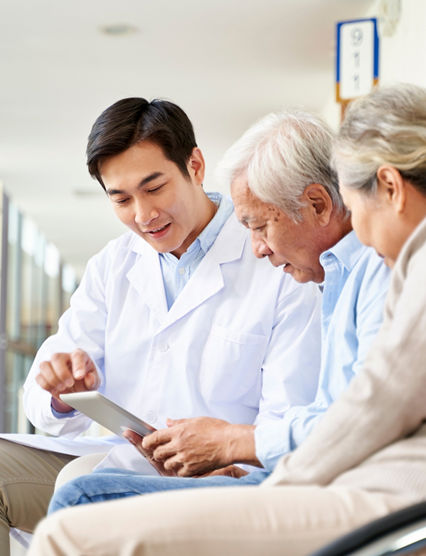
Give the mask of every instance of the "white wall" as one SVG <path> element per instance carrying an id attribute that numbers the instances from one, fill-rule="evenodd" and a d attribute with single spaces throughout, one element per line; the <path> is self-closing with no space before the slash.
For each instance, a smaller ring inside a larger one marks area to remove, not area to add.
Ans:
<path id="1" fill-rule="evenodd" d="M 426 87 L 426 4 L 425 0 L 401 0 L 401 15 L 393 36 L 381 36 L 381 66 L 380 71 L 382 84 L 389 84 L 402 81 L 411 82 Z"/>
<path id="2" fill-rule="evenodd" d="M 401 0 L 401 8 L 399 20 L 389 36 L 386 23 L 382 19 L 388 1 L 388 10 L 393 0 L 376 0 L 366 17 L 379 17 L 380 52 L 379 85 L 392 84 L 398 82 L 411 82 L 426 87 L 426 0 Z M 336 129 L 340 120 L 340 106 L 336 103 L 333 89 L 321 115 Z"/>

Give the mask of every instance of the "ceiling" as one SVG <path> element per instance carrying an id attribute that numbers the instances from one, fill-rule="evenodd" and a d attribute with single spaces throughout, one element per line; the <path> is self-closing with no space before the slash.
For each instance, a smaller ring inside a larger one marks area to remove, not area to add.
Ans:
<path id="1" fill-rule="evenodd" d="M 188 114 L 194 124 L 199 145 L 203 150 L 208 168 L 205 189 L 221 189 L 212 176 L 214 167 L 226 149 L 247 127 L 264 114 L 290 105 L 321 112 L 334 90 L 334 23 L 339 20 L 364 17 L 375 0 L 216 0 L 212 2 L 189 0 L 156 0 L 149 2 L 137 0 L 0 0 L 0 178 L 7 193 L 25 214 L 31 217 L 49 240 L 58 247 L 64 260 L 80 273 L 89 257 L 124 229 L 116 219 L 100 186 L 89 177 L 85 164 L 86 139 L 92 124 L 102 110 L 120 98 L 135 96 L 167 98 L 179 104 Z M 131 26 L 127 34 L 105 34 L 102 27 L 120 24 Z"/>

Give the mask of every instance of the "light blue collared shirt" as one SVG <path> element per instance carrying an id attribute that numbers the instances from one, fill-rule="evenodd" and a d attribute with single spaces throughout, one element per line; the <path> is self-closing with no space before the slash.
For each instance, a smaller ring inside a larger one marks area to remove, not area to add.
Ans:
<path id="1" fill-rule="evenodd" d="M 322 304 L 322 343 L 321 368 L 317 393 L 314 401 L 306 406 L 292 406 L 280 420 L 259 425 L 255 428 L 256 454 L 266 470 L 272 471 L 281 456 L 293 450 L 303 442 L 331 404 L 347 387 L 352 379 L 362 367 L 366 355 L 383 319 L 383 307 L 389 283 L 390 271 L 373 249 L 362 246 L 353 231 L 319 257 L 325 273 Z"/>
<path id="2" fill-rule="evenodd" d="M 159 254 L 160 262 L 168 309 L 172 306 L 177 297 L 189 280 L 192 275 L 207 252 L 214 243 L 223 226 L 233 211 L 233 206 L 231 200 L 224 196 L 218 193 L 207 193 L 208 197 L 218 206 L 218 210 L 212 219 L 200 234 L 188 248 L 187 250 L 179 259 L 171 253 L 163 253 Z"/>

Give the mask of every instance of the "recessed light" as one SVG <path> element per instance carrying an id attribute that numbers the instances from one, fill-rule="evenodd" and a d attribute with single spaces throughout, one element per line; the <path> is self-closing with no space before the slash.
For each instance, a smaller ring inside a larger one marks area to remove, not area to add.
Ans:
<path id="1" fill-rule="evenodd" d="M 82 198 L 83 197 L 89 197 L 94 196 L 99 197 L 100 193 L 102 193 L 102 189 L 101 188 L 91 189 L 80 189 L 76 188 L 71 191 L 74 196 Z"/>
<path id="2" fill-rule="evenodd" d="M 113 24 L 105 25 L 100 27 L 100 31 L 105 34 L 112 36 L 124 36 L 134 34 L 140 30 L 136 27 L 128 24 L 120 23 Z"/>

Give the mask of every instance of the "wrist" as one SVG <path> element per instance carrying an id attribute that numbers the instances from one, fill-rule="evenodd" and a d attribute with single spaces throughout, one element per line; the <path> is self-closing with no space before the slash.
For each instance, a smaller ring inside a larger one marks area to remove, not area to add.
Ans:
<path id="1" fill-rule="evenodd" d="M 51 406 L 56 412 L 61 413 L 68 413 L 74 410 L 73 409 L 73 408 L 67 404 L 58 399 L 53 396 L 51 398 Z"/>
<path id="2" fill-rule="evenodd" d="M 256 457 L 255 444 L 255 438 L 254 434 L 255 426 L 253 425 L 229 424 L 225 433 L 225 465 L 230 465 L 236 463 L 243 463 L 258 466 L 262 465 Z"/>

